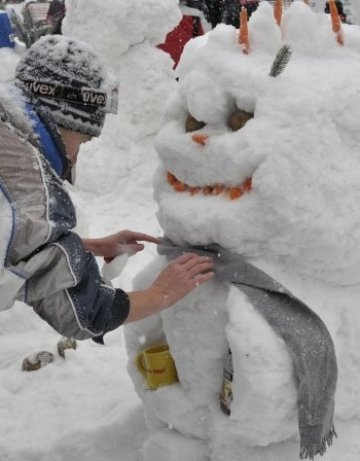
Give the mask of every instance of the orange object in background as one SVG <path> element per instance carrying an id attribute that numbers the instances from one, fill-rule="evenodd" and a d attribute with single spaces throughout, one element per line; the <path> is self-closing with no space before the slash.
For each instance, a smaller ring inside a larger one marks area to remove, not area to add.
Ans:
<path id="1" fill-rule="evenodd" d="M 244 7 L 242 7 L 240 15 L 240 24 L 239 39 L 239 43 L 242 47 L 242 51 L 244 54 L 248 54 L 250 46 L 249 43 L 248 19 L 248 17 L 247 9 Z"/>
<path id="2" fill-rule="evenodd" d="M 278 25 L 280 26 L 281 25 L 283 10 L 283 0 L 276 0 L 274 6 L 274 16 Z"/>
<path id="3" fill-rule="evenodd" d="M 335 0 L 329 0 L 329 5 L 331 18 L 332 26 L 333 30 L 336 35 L 337 39 L 337 41 L 340 45 L 344 45 L 344 40 L 342 32 L 341 21 L 341 20 L 337 7 Z"/>

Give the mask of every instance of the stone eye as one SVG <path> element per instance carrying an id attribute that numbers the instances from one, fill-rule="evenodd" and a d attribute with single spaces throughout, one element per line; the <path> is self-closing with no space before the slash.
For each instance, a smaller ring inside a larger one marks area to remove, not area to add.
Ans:
<path id="1" fill-rule="evenodd" d="M 206 125 L 204 122 L 196 120 L 189 112 L 185 123 L 185 130 L 187 133 L 196 131 L 201 129 Z"/>
<path id="2" fill-rule="evenodd" d="M 254 115 L 252 114 L 239 109 L 236 109 L 231 115 L 228 120 L 228 126 L 234 131 L 240 130 L 248 121 L 248 120 L 252 119 Z"/>

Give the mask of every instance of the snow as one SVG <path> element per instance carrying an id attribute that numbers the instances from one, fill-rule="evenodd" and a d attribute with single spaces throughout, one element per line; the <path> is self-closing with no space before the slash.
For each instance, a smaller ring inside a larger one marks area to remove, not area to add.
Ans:
<path id="1" fill-rule="evenodd" d="M 253 53 L 242 57 L 234 40 L 237 32 L 230 27 L 220 27 L 207 38 L 199 38 L 189 45 L 180 68 L 180 90 L 175 82 L 170 57 L 153 47 L 180 20 L 176 0 L 107 0 L 100 3 L 96 0 L 68 0 L 64 33 L 86 41 L 100 53 L 120 83 L 119 115 L 108 115 L 102 137 L 83 146 L 78 162 L 76 188 L 68 186 L 78 208 L 79 232 L 84 236 L 98 236 L 128 228 L 158 236 L 164 232 L 175 240 L 196 243 L 218 242 L 236 251 L 242 251 L 316 310 L 325 320 L 336 343 L 340 374 L 337 398 L 337 429 L 339 438 L 323 460 L 356 461 L 360 450 L 358 439 L 360 414 L 358 353 L 360 321 L 357 308 L 359 296 L 360 228 L 357 207 L 360 191 L 357 155 L 359 110 L 357 105 L 359 65 L 358 58 L 359 28 L 344 27 L 346 48 L 338 48 L 327 15 L 313 15 L 297 1 L 283 24 L 284 35 L 294 48 L 293 57 L 282 75 L 273 80 L 267 75 L 282 38 L 265 3 L 249 23 Z M 41 370 L 29 374 L 21 371 L 23 357 L 45 349 L 56 354 L 57 335 L 27 307 L 17 303 L 13 309 L 1 313 L 0 334 L 0 459 L 7 461 L 156 461 L 203 461 L 212 452 L 212 461 L 231 461 L 239 459 L 238 438 L 246 442 L 241 455 L 248 461 L 294 461 L 298 453 L 295 400 L 289 358 L 282 343 L 242 294 L 215 282 L 198 288 L 194 294 L 163 314 L 132 325 L 124 341 L 123 328 L 106 336 L 106 347 L 87 341 Z M 166 339 L 172 347 L 182 383 L 151 393 L 145 390 L 143 380 L 131 360 L 138 350 Z M 254 188 L 250 194 L 232 202 L 223 197 L 193 196 L 174 193 L 164 179 L 169 168 L 189 185 L 205 185 L 216 180 L 233 186 L 253 174 Z M 165 260 L 155 257 L 155 249 L 148 244 L 143 252 L 131 258 L 115 284 L 130 290 L 133 278 L 148 262 L 152 265 L 138 278 L 137 285 L 148 285 L 163 266 Z M 216 395 L 221 386 L 223 357 L 230 342 L 235 357 L 235 407 L 230 419 L 219 413 Z M 213 139 L 199 153 L 182 130 L 187 108 L 208 122 L 204 130 Z M 241 136 L 229 132 L 223 118 L 234 103 L 246 111 L 255 110 L 256 119 L 249 121 Z M 0 50 L 0 81 L 9 80 L 19 58 L 13 51 Z M 163 123 L 155 144 L 161 160 L 159 165 L 152 141 Z M 154 183 L 157 202 L 152 197 L 153 177 L 157 169 Z M 299 27 L 299 17 L 306 19 L 306 27 Z M 169 95 L 165 118 L 160 122 Z"/>
<path id="2" fill-rule="evenodd" d="M 56 344 L 60 337 L 27 307 L 17 302 L 14 308 L 1 314 L 0 339 L 0 412 L 0 459 L 6 461 L 63 461 L 67 460 L 90 461 L 141 461 L 146 430 L 142 407 L 126 371 L 127 361 L 122 329 L 107 336 L 105 347 L 89 341 L 80 343 L 76 351 L 66 351 L 66 361 L 57 355 Z M 78 209 L 78 230 L 85 236 L 98 236 L 128 228 L 157 236 L 162 232 L 156 220 L 156 205 L 152 197 L 152 178 L 156 163 L 156 155 L 152 146 L 152 139 L 160 124 L 160 118 L 166 98 L 176 86 L 172 72 L 172 62 L 166 54 L 154 47 L 179 20 L 180 14 L 175 0 L 108 1 L 101 5 L 101 19 L 98 1 L 67 1 L 68 14 L 65 29 L 69 35 L 88 42 L 101 54 L 120 83 L 119 114 L 108 116 L 102 137 L 84 146 L 78 163 L 76 188 L 68 186 Z M 148 245 L 141 255 L 133 256 L 116 284 L 126 289 L 130 289 L 132 277 L 155 255 L 155 249 Z M 24 357 L 45 349 L 55 354 L 56 360 L 40 371 L 25 373 L 20 369 Z M 11 50 L 0 49 L 0 82 L 11 80 L 20 56 Z"/>
<path id="3" fill-rule="evenodd" d="M 360 199 L 358 149 L 359 133 L 356 128 L 359 118 L 359 26 L 343 26 L 345 47 L 338 46 L 328 15 L 315 13 L 303 2 L 297 1 L 286 10 L 280 30 L 275 22 L 271 5 L 263 1 L 249 21 L 250 54 L 243 54 L 237 42 L 238 32 L 231 26 L 220 25 L 206 36 L 189 44 L 178 67 L 179 89 L 168 102 L 162 127 L 154 142 L 160 159 L 154 183 L 155 196 L 159 206 L 158 219 L 166 235 L 177 244 L 205 245 L 215 242 L 232 251 L 244 255 L 291 290 L 324 320 L 334 340 L 340 369 L 336 401 L 336 418 L 353 430 L 360 415 L 358 400 L 360 369 L 354 365 L 360 345 L 357 334 L 360 323 L 359 311 L 360 217 L 356 210 Z M 290 357 L 286 346 L 239 289 L 213 282 L 197 288 L 174 308 L 161 313 L 158 320 L 150 319 L 126 327 L 126 340 L 130 356 L 129 371 L 144 402 L 150 434 L 144 449 L 145 459 L 153 460 L 161 445 L 164 459 L 180 460 L 182 451 L 169 448 L 176 435 L 178 447 L 197 444 L 196 461 L 274 459 L 281 443 L 286 461 L 295 461 L 298 436 L 296 394 Z M 176 363 L 181 385 L 149 394 L 139 377 L 133 360 L 139 348 L 167 340 Z M 234 364 L 233 401 L 231 416 L 227 418 L 220 411 L 216 396 L 221 388 L 223 363 L 228 347 L 232 350 Z M 275 78 L 269 75 L 276 53 L 284 43 L 291 46 L 292 56 L 283 73 Z M 232 131 L 228 124 L 230 116 L 240 110 L 254 115 L 241 130 Z M 206 125 L 193 132 L 207 139 L 200 146 L 185 129 L 188 114 Z M 252 178 L 252 190 L 236 200 L 230 200 L 231 189 L 243 185 L 248 178 Z M 136 282 L 136 288 L 142 288 L 161 263 L 153 263 Z M 340 440 L 324 457 L 327 461 L 338 459 L 344 448 Z M 183 191 L 177 191 L 168 179 L 168 172 L 182 184 Z M 147 338 L 144 346 L 137 342 L 138 336 Z M 219 185 L 220 194 L 208 192 Z"/>
<path id="4" fill-rule="evenodd" d="M 155 193 L 160 203 L 159 221 L 170 238 L 195 244 L 217 242 L 254 258 L 261 256 L 274 261 L 282 259 L 281 263 L 311 277 L 330 280 L 332 271 L 338 283 L 354 283 L 360 280 L 354 268 L 360 265 L 360 253 L 356 248 L 360 238 L 356 210 L 360 192 L 356 150 L 352 147 L 360 141 L 356 124 L 359 108 L 357 103 L 359 62 L 357 47 L 360 31 L 356 26 L 344 27 L 346 47 L 340 48 L 334 38 L 328 15 L 314 13 L 302 2 L 294 2 L 283 22 L 284 39 L 293 49 L 293 56 L 284 73 L 275 79 L 268 75 L 281 41 L 276 24 L 272 21 L 273 31 L 268 35 L 269 21 L 273 19 L 271 6 L 264 1 L 249 22 L 251 51 L 249 57 L 238 52 L 235 29 L 222 25 L 193 48 L 189 46 L 179 67 L 180 90 L 169 103 L 165 117 L 169 120 L 156 138 L 155 144 L 162 162 L 158 170 Z M 223 195 L 213 198 L 205 214 L 201 212 L 208 198 L 201 195 L 173 194 L 168 185 L 164 168 L 192 187 L 220 184 L 236 187 L 252 176 L 255 191 L 239 201 L 228 201 Z M 205 145 L 195 150 L 191 136 L 184 136 L 184 123 L 188 113 L 207 124 L 200 132 L 210 137 Z M 236 108 L 254 113 L 254 117 L 241 131 L 241 136 L 231 132 L 226 120 Z M 341 246 L 334 245 L 344 234 L 348 236 Z M 196 220 L 183 219 L 191 213 L 196 215 Z M 349 186 L 353 192 L 344 198 Z M 281 170 L 281 184 L 276 180 Z M 348 72 L 349 66 L 353 66 L 355 72 Z M 285 140 L 279 142 L 279 133 Z M 343 159 L 339 163 L 339 150 Z M 332 266 L 335 258 L 338 266 Z"/>
<path id="5" fill-rule="evenodd" d="M 11 49 L 5 48 L 0 48 L 0 59 L 2 64 L 0 67 L 0 81 L 3 82 L 11 79 L 14 74 L 16 66 L 20 57 L 14 53 Z"/>

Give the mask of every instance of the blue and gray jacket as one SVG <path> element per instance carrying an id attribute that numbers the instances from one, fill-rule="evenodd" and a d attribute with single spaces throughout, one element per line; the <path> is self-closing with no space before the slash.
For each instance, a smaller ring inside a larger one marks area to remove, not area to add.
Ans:
<path id="1" fill-rule="evenodd" d="M 114 329 L 123 323 L 129 313 L 129 301 L 125 292 L 114 288 L 101 277 L 94 255 L 86 251 L 79 236 L 72 231 L 76 223 L 75 210 L 61 179 L 68 175 L 69 170 L 64 148 L 55 128 L 49 121 L 39 117 L 33 107 L 26 102 L 18 88 L 0 85 L 0 311 L 10 308 L 16 299 L 29 305 L 56 330 L 63 335 L 80 339 L 99 336 Z"/>

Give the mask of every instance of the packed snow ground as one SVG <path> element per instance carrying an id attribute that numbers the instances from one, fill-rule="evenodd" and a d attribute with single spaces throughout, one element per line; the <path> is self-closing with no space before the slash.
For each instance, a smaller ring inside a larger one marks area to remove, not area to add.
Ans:
<path id="1" fill-rule="evenodd" d="M 56 344 L 60 336 L 36 316 L 28 306 L 17 303 L 12 310 L 1 313 L 0 332 L 0 434 L 0 460 L 5 461 L 31 461 L 100 460 L 113 461 L 117 460 L 140 461 L 145 429 L 142 409 L 126 371 L 126 356 L 121 329 L 107 337 L 107 346 L 103 347 L 90 341 L 79 343 L 76 352 L 67 353 L 66 361 L 58 357 L 54 363 L 35 373 L 24 373 L 21 369 L 22 360 L 25 356 L 41 350 L 47 350 L 56 354 Z M 136 193 L 136 187 L 127 187 L 124 179 L 121 186 L 112 193 L 101 195 L 82 191 L 76 200 L 82 202 L 82 212 L 90 224 L 83 227 L 88 235 L 98 235 L 124 228 L 147 231 L 156 235 L 160 232 L 154 216 L 155 206 L 151 201 L 151 193 L 138 200 L 131 199 Z M 151 249 L 145 249 L 142 256 L 133 257 L 121 286 L 128 286 L 133 274 L 140 270 L 145 260 L 151 256 Z M 139 182 L 145 191 L 151 189 L 151 166 Z M 2 49 L 0 57 L 2 63 L 6 60 L 9 69 L 13 68 L 14 56 Z M 5 67 L 1 66 L 2 77 Z"/>
<path id="2" fill-rule="evenodd" d="M 127 361 L 123 338 L 122 328 L 106 337 L 106 346 L 101 346 L 89 341 L 78 343 L 78 350 L 67 353 L 65 361 L 58 356 L 54 362 L 38 372 L 26 373 L 20 370 L 24 356 L 43 350 L 56 353 L 56 344 L 60 336 L 38 318 L 27 306 L 17 303 L 14 308 L 1 314 L 0 329 L 0 461 L 142 461 L 142 447 L 146 431 L 142 407 L 126 371 Z M 85 236 L 99 236 L 126 228 L 156 235 L 160 235 L 160 228 L 156 220 L 156 206 L 152 196 L 152 178 L 156 163 L 156 155 L 152 146 L 152 137 L 158 128 L 164 103 L 175 83 L 172 72 L 172 63 L 169 57 L 154 47 L 179 20 L 180 16 L 176 0 L 108 0 L 101 10 L 103 17 L 99 19 L 98 1 L 67 1 L 68 14 L 66 27 L 68 34 L 89 42 L 103 57 L 120 83 L 119 114 L 109 116 L 102 137 L 83 147 L 78 166 L 76 190 L 70 188 L 78 207 L 79 231 Z M 114 282 L 126 290 L 130 288 L 132 278 L 153 257 L 155 250 L 148 245 L 141 254 L 131 258 L 122 276 Z M 19 57 L 12 50 L 0 49 L 0 81 L 11 79 Z M 119 20 L 113 21 L 114 14 Z"/>

